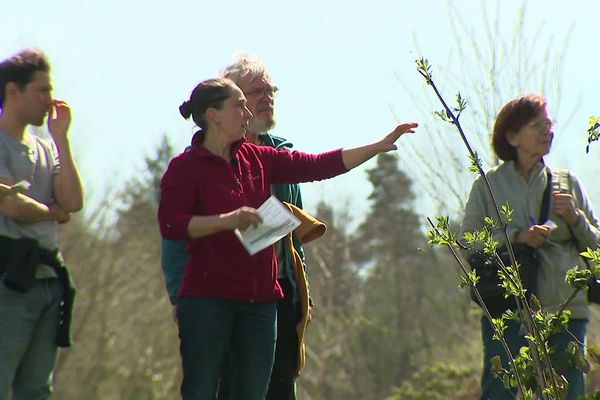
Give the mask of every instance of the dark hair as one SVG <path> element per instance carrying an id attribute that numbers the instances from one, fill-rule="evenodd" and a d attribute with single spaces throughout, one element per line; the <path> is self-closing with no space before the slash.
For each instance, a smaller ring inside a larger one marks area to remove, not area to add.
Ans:
<path id="1" fill-rule="evenodd" d="M 180 105 L 179 110 L 182 116 L 187 120 L 191 116 L 196 125 L 204 131 L 206 131 L 206 123 L 205 114 L 208 108 L 222 109 L 223 104 L 230 96 L 235 85 L 231 80 L 222 78 L 216 79 L 208 79 L 198 84 L 193 90 L 189 100 L 185 101 Z"/>
<path id="2" fill-rule="evenodd" d="M 510 101 L 501 109 L 496 118 L 493 131 L 492 140 L 493 150 L 502 161 L 517 160 L 516 148 L 511 145 L 508 141 L 507 136 L 508 132 L 516 132 L 528 123 L 546 108 L 546 101 L 543 96 L 536 94 L 529 94 L 514 99 Z"/>
<path id="3" fill-rule="evenodd" d="M 7 83 L 12 82 L 16 83 L 22 91 L 28 83 L 33 80 L 34 73 L 38 71 L 50 73 L 50 66 L 44 53 L 36 49 L 25 49 L 0 63 L 0 108 L 5 100 L 5 91 Z"/>

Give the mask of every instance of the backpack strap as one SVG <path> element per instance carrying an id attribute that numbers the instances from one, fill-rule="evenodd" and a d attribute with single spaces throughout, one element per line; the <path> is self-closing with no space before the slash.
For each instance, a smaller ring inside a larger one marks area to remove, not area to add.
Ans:
<path id="1" fill-rule="evenodd" d="M 561 193 L 571 194 L 570 188 L 569 171 L 564 169 L 555 169 L 554 171 L 553 188 Z M 578 240 L 575 238 L 572 228 L 568 227 L 570 233 L 573 241 L 579 251 L 583 250 L 579 244 Z M 585 257 L 581 257 L 589 269 L 591 269 L 589 262 Z"/>
<path id="2" fill-rule="evenodd" d="M 569 174 L 568 170 L 553 168 L 548 168 L 548 175 L 551 180 L 551 186 L 552 188 L 551 192 L 570 193 L 570 189 Z"/>
<path id="3" fill-rule="evenodd" d="M 545 189 L 543 193 L 543 198 L 541 207 L 540 212 L 537 223 L 541 225 L 545 223 L 548 220 L 550 200 L 552 191 L 553 174 L 549 168 L 546 169 L 547 177 L 547 181 Z"/>
<path id="4" fill-rule="evenodd" d="M 562 169 L 558 170 L 558 179 L 559 183 L 558 190 L 561 193 L 570 193 L 570 185 L 569 174 L 568 170 L 567 170 Z"/>

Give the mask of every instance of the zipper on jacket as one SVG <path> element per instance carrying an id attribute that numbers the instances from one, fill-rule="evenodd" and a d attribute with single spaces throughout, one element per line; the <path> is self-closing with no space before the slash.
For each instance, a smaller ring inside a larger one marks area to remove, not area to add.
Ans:
<path id="1" fill-rule="evenodd" d="M 236 161 L 234 164 L 230 163 L 228 163 L 231 172 L 238 190 L 237 193 L 240 194 L 244 193 L 244 189 L 242 184 L 236 172 L 237 172 L 234 166 L 238 165 Z"/>

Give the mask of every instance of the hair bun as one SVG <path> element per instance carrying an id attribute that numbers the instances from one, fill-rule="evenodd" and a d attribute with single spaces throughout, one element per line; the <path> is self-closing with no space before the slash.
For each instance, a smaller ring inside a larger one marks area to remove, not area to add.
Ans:
<path id="1" fill-rule="evenodd" d="M 191 101 L 187 100 L 182 103 L 179 107 L 180 114 L 186 119 L 189 119 L 192 113 L 192 106 Z"/>

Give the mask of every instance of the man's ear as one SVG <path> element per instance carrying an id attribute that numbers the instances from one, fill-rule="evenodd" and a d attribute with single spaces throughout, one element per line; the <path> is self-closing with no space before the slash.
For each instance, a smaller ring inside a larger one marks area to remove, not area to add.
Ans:
<path id="1" fill-rule="evenodd" d="M 4 93 L 4 102 L 5 102 L 10 99 L 15 97 L 17 94 L 22 92 L 22 91 L 17 84 L 18 83 L 12 82 L 7 82 L 5 86 Z"/>

